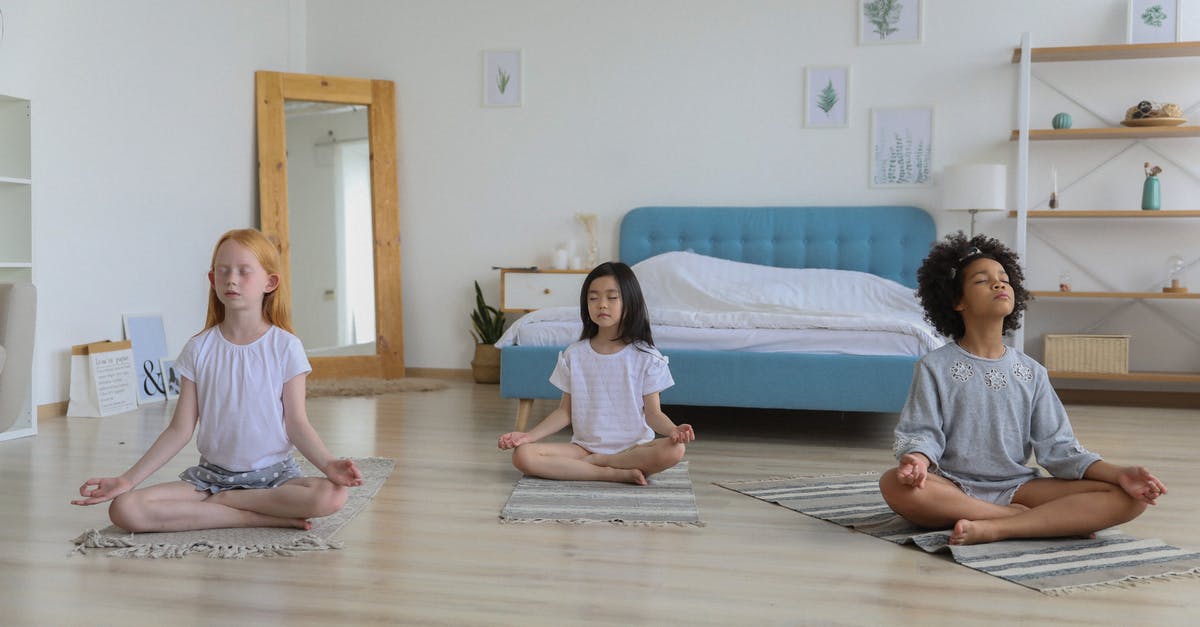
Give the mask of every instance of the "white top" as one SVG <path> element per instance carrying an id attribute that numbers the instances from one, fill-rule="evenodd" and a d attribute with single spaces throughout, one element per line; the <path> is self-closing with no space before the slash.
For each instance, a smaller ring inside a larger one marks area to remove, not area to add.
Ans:
<path id="1" fill-rule="evenodd" d="M 235 471 L 259 469 L 279 462 L 290 456 L 292 448 L 284 427 L 282 395 L 284 384 L 300 374 L 312 372 L 300 340 L 294 335 L 274 326 L 252 343 L 238 346 L 225 339 L 215 325 L 188 340 L 176 363 L 178 375 L 194 382 L 197 390 L 199 421 L 196 444 L 201 456 L 210 463 Z"/>
<path id="2" fill-rule="evenodd" d="M 669 370 L 667 358 L 654 348 L 640 342 L 628 345 L 615 354 L 599 354 L 591 346 L 589 340 L 579 340 L 567 347 L 561 354 L 549 381 L 562 391 L 571 395 L 572 442 L 592 452 L 608 454 L 620 452 L 633 446 L 653 440 L 655 434 L 645 420 L 643 397 L 671 387 L 674 383 Z"/>

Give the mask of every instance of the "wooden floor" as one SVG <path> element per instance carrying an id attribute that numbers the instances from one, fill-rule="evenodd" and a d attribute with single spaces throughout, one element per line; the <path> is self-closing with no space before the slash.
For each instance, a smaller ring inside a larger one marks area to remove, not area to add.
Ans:
<path id="1" fill-rule="evenodd" d="M 394 457 L 398 468 L 372 504 L 338 534 L 346 549 L 280 559 L 218 560 L 192 556 L 182 560 L 123 560 L 102 555 L 70 556 L 70 539 L 86 528 L 107 525 L 106 510 L 68 505 L 77 487 L 90 474 L 118 474 L 137 458 L 167 422 L 166 408 L 161 405 L 106 419 L 44 419 L 39 436 L 0 444 L 0 625 L 141 624 L 418 624 L 423 625 L 642 624 L 1005 624 L 1154 625 L 1193 624 L 1200 612 L 1200 579 L 1187 579 L 1053 598 L 957 565 L 950 558 L 884 542 L 716 487 L 712 481 L 877 470 L 889 465 L 893 415 L 725 411 L 668 408 L 675 420 L 693 422 L 699 437 L 687 453 L 704 528 L 648 528 L 601 525 L 502 525 L 496 518 L 518 474 L 494 440 L 511 425 L 516 402 L 500 399 L 496 387 L 454 380 L 450 389 L 373 398 L 310 399 L 312 420 L 335 455 Z M 1171 489 L 1159 506 L 1123 528 L 1126 532 L 1200 550 L 1200 473 L 1196 473 L 1200 410 L 1070 407 L 1082 443 L 1117 463 L 1141 462 L 1157 473 Z M 151 480 L 167 480 L 195 460 L 191 447 Z M 533 409 L 539 418 L 553 405 L 539 400 Z"/>

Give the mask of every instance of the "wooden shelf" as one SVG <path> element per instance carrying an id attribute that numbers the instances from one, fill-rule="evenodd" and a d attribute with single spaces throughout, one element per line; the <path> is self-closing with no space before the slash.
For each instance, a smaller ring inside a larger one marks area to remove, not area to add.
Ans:
<path id="1" fill-rule="evenodd" d="M 1200 126 L 1146 127 L 1122 127 L 1075 128 L 1069 129 L 1031 129 L 1029 139 L 1033 141 L 1066 140 L 1106 140 L 1176 138 L 1200 137 Z M 1017 141 L 1020 135 L 1019 130 L 1013 130 L 1010 135 L 1010 141 Z"/>
<path id="2" fill-rule="evenodd" d="M 1053 379 L 1075 379 L 1121 381 L 1165 382 L 1186 383 L 1200 383 L 1200 373 L 1172 372 L 1152 372 L 1106 373 L 1082 373 L 1050 371 L 1049 376 Z"/>
<path id="3" fill-rule="evenodd" d="M 1138 210 L 1032 210 L 1027 212 L 1027 218 L 1139 218 L 1155 219 L 1182 218 L 1200 218 L 1200 210 L 1156 210 L 1152 211 Z M 1010 210 L 1007 217 L 1013 218 L 1017 217 L 1018 211 Z"/>
<path id="4" fill-rule="evenodd" d="M 1080 299 L 1093 298 L 1116 299 L 1164 299 L 1177 300 L 1200 299 L 1200 292 L 1173 293 L 1155 292 L 1112 292 L 1090 291 L 1073 291 L 1069 292 L 1055 291 L 1030 291 L 1035 298 L 1055 298 Z"/>
<path id="5" fill-rule="evenodd" d="M 1200 56 L 1200 41 L 1145 44 L 1102 45 L 1030 48 L 1031 62 L 1058 62 L 1120 60 L 1179 57 Z M 1016 47 L 1013 52 L 1012 63 L 1019 63 L 1021 59 L 1021 47 Z"/>

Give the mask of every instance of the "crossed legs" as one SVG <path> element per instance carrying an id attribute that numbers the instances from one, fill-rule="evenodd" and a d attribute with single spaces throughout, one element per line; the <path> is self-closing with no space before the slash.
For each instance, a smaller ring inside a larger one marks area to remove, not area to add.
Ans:
<path id="1" fill-rule="evenodd" d="M 109 509 L 110 518 L 115 525 L 131 532 L 179 531 L 231 527 L 289 527 L 303 529 L 311 528 L 308 518 L 326 516 L 340 510 L 348 496 L 346 489 L 320 477 L 304 477 L 291 480 L 275 488 L 230 490 L 214 494 L 198 490 L 191 484 L 181 481 L 159 484 L 127 492 L 114 499 Z"/>
<path id="2" fill-rule="evenodd" d="M 526 474 L 555 480 L 585 480 L 621 482 L 647 485 L 646 477 L 672 467 L 681 460 L 685 452 L 685 444 L 672 444 L 669 438 L 659 438 L 615 454 L 592 453 L 575 444 L 551 443 L 533 443 L 520 445 L 513 451 L 513 465 Z"/>
<path id="3" fill-rule="evenodd" d="M 1008 506 L 997 505 L 968 496 L 957 486 L 945 478 L 930 473 L 923 488 L 914 488 L 900 483 L 893 468 L 880 477 L 880 489 L 886 502 L 897 513 L 920 526 L 932 528 L 955 528 L 949 541 L 953 544 L 976 544 L 1011 538 L 1050 537 L 1085 535 L 1131 520 L 1143 512 L 1147 505 L 1130 497 L 1119 487 L 1102 481 L 1043 478 L 1030 480 L 1019 488 Z"/>

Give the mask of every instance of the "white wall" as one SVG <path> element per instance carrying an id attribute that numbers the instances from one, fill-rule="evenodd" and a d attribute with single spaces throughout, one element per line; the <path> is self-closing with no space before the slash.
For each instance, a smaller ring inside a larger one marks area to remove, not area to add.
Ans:
<path id="1" fill-rule="evenodd" d="M 498 299 L 497 265 L 544 265 L 556 244 L 584 236 L 572 216 L 582 210 L 600 215 L 602 258 L 615 255 L 617 221 L 626 210 L 644 204 L 914 204 L 936 211 L 938 189 L 874 189 L 866 186 L 870 107 L 927 104 L 935 106 L 935 183 L 946 164 L 1011 160 L 1016 148 L 1006 140 L 1015 120 L 1015 68 L 1008 59 L 1022 31 L 1034 31 L 1037 46 L 1123 42 L 1127 4 L 1123 0 L 995 1 L 926 0 L 924 44 L 859 47 L 854 3 L 845 1 L 745 0 L 533 0 L 275 1 L 187 3 L 0 0 L 37 19 L 34 31 L 10 31 L 0 53 L 16 48 L 38 58 L 33 78 L 0 76 L 0 89 L 33 98 L 35 108 L 36 276 L 42 295 L 38 351 L 38 404 L 66 399 L 68 346 L 119 334 L 121 313 L 160 311 L 166 318 L 169 349 L 176 350 L 203 322 L 205 264 L 219 232 L 256 223 L 252 72 L 299 64 L 297 42 L 303 42 L 306 72 L 394 79 L 398 96 L 406 363 L 417 367 L 466 368 L 473 350 L 468 332 L 473 280 L 479 280 L 491 302 Z M 803 129 L 800 110 L 805 65 L 850 64 L 853 69 L 851 127 L 839 130 Z M 517 109 L 481 108 L 481 50 L 511 47 L 525 50 L 525 105 Z M 1124 231 L 1148 266 L 1160 267 L 1158 237 Z M 1136 193 L 1141 175 L 1122 168 L 1100 177 L 1126 196 Z M 1112 149 L 1099 143 L 1053 147 L 1066 164 Z M 1200 371 L 1195 344 L 1173 341 L 1169 362 Z M 996 215 L 981 217 L 980 228 L 1011 241 L 1011 221 Z M 967 227 L 967 216 L 934 211 L 941 233 Z M 287 30 L 298 9 L 307 13 L 307 32 L 290 38 Z M 1042 315 L 1072 328 L 1088 311 Z M 1054 261 L 1034 279 L 1035 288 L 1058 282 Z M 1129 96 L 1095 97 L 1094 105 L 1123 109 Z M 1084 75 L 1110 83 L 1109 67 Z M 1180 176 L 1164 180 L 1164 190 L 1183 188 Z M 1191 103 L 1172 89 L 1158 98 Z M 1165 191 L 1167 208 L 1187 202 Z M 1045 126 L 1048 111 L 1035 110 L 1035 124 Z M 1046 190 L 1034 179 L 1034 197 Z M 1195 267 L 1188 280 L 1200 287 Z"/>
<path id="2" fill-rule="evenodd" d="M 869 111 L 874 106 L 934 105 L 935 184 L 947 163 L 1015 162 L 1015 145 L 1007 140 L 1015 123 L 1016 69 L 1009 58 L 1023 31 L 1035 32 L 1035 45 L 1078 45 L 1125 42 L 1126 4 L 1123 0 L 1017 1 L 927 0 L 923 44 L 858 47 L 855 3 L 842 1 L 620 0 L 610 2 L 513 0 L 506 2 L 426 0 L 346 3 L 309 0 L 308 71 L 385 78 L 397 81 L 407 364 L 415 366 L 461 368 L 471 359 L 468 326 L 472 280 L 479 280 L 491 302 L 498 300 L 498 277 L 491 265 L 545 265 L 558 243 L 585 238 L 572 216 L 581 211 L 600 214 L 602 259 L 615 255 L 617 222 L 626 210 L 644 204 L 915 204 L 934 211 L 941 233 L 968 228 L 968 216 L 938 211 L 938 189 L 874 189 L 867 186 Z M 802 128 L 803 73 L 805 65 L 852 65 L 850 129 Z M 525 55 L 525 105 L 518 109 L 481 108 L 481 50 L 520 47 Z M 1133 329 L 1154 348 L 1134 353 L 1138 368 L 1200 368 L 1195 344 L 1139 324 L 1136 306 L 1106 330 Z M 1029 350 L 1039 354 L 1041 332 L 1070 330 L 1119 304 L 1092 302 L 1082 307 L 1038 304 L 1030 321 Z M 1100 175 L 1096 197 L 1136 203 L 1141 181 L 1140 167 Z M 1121 149 L 1122 143 L 1056 145 L 1061 175 L 1088 167 L 1077 163 Z M 1039 87 L 1034 126 L 1046 127 L 1054 111 L 1079 109 Z M 1042 255 L 1030 283 L 1039 289 L 1056 285 L 1061 261 Z M 1120 110 L 1145 96 L 1103 94 L 1083 85 L 1094 106 Z M 979 229 L 1012 242 L 1013 221 L 996 214 L 980 216 Z M 1197 199 L 1194 182 L 1176 172 L 1169 208 Z M 1087 82 L 1112 83 L 1112 65 L 1070 64 Z M 1191 93 L 1158 89 L 1153 98 L 1194 103 Z M 1113 281 L 1142 288 L 1146 277 L 1125 276 L 1126 263 Z M 1085 249 L 1098 230 L 1112 234 L 1112 225 L 1082 227 Z M 1047 194 L 1048 176 L 1032 180 L 1032 199 Z M 1153 259 L 1156 234 L 1132 253 Z M 1180 84 L 1178 69 L 1157 78 L 1159 86 Z M 1153 75 L 1153 67 L 1135 63 L 1134 75 Z M 1046 172 L 1044 143 L 1034 166 Z M 1030 257 L 1047 254 L 1035 238 Z M 1085 202 L 1077 188 L 1063 200 Z M 1121 244 L 1144 236 L 1125 230 Z M 1164 361 L 1159 345 L 1175 343 Z M 1163 263 L 1147 262 L 1156 274 Z"/>
<path id="3" fill-rule="evenodd" d="M 257 218 L 253 72 L 259 69 L 288 70 L 288 0 L 245 2 L 167 3 L 139 0 L 97 3 L 84 0 L 54 0 L 22 3 L 24 19 L 8 21 L 3 50 L 20 50 L 20 66 L 30 68 L 28 96 L 33 101 L 34 279 L 39 288 L 35 402 L 39 404 L 67 400 L 69 348 L 74 344 L 122 336 L 122 313 L 163 313 L 169 350 L 175 352 L 203 325 L 207 298 L 206 274 L 215 239 L 227 229 L 252 226 Z M 0 2 L 6 14 L 13 2 Z"/>

